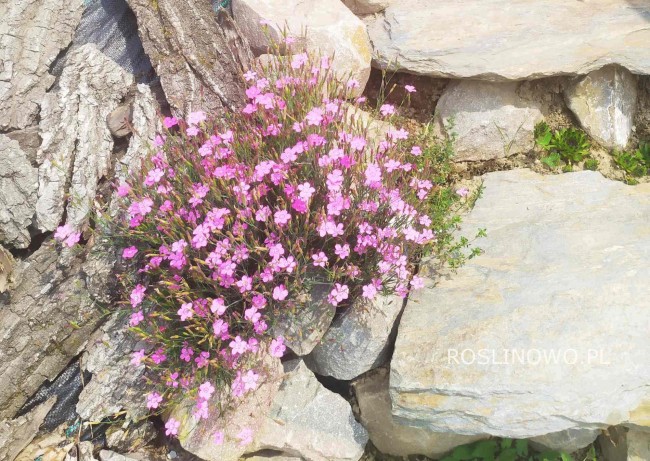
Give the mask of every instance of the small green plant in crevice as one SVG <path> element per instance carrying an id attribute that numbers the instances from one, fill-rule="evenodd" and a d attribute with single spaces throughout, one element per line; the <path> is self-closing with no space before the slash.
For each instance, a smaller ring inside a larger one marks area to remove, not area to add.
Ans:
<path id="1" fill-rule="evenodd" d="M 447 456 L 440 461 L 573 461 L 572 455 L 555 451 L 536 452 L 529 448 L 528 440 L 498 439 L 488 439 L 457 447 Z"/>
<path id="2" fill-rule="evenodd" d="M 599 165 L 599 163 L 597 159 L 592 158 L 587 158 L 584 162 L 583 167 L 588 170 L 596 171 Z"/>
<path id="3" fill-rule="evenodd" d="M 583 131 L 573 128 L 563 128 L 559 130 L 552 131 L 546 122 L 540 122 L 535 126 L 534 135 L 536 144 L 548 154 L 540 160 L 551 169 L 555 169 L 563 165 L 563 171 L 572 171 L 572 167 L 589 158 L 591 144 L 587 136 Z"/>
<path id="4" fill-rule="evenodd" d="M 635 179 L 650 174 L 650 143 L 643 143 L 643 141 L 635 151 L 614 151 L 613 156 L 614 161 L 618 168 L 624 171 L 626 175 L 626 182 L 629 184 L 635 184 L 639 181 Z"/>

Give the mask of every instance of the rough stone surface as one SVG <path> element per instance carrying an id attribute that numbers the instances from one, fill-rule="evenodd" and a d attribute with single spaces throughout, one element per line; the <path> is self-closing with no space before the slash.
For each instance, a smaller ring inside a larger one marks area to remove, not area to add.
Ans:
<path id="1" fill-rule="evenodd" d="M 21 149 L 18 142 L 0 134 L 0 243 L 18 248 L 24 248 L 28 246 L 31 240 L 28 228 L 34 216 L 38 185 L 38 177 L 36 168 L 31 165 L 26 155 Z"/>
<path id="2" fill-rule="evenodd" d="M 389 373 L 387 369 L 380 368 L 361 377 L 353 383 L 353 387 L 359 407 L 361 424 L 368 430 L 370 439 L 376 448 L 382 453 L 394 456 L 424 455 L 430 458 L 437 459 L 457 446 L 470 443 L 483 437 L 480 436 L 466 436 L 447 433 L 436 433 L 425 429 L 398 424 L 393 418 L 391 411 L 391 402 L 389 394 Z"/>
<path id="3" fill-rule="evenodd" d="M 100 450 L 99 457 L 100 461 L 139 461 L 139 458 L 129 457 L 131 456 L 121 454 L 110 450 Z"/>
<path id="4" fill-rule="evenodd" d="M 338 0 L 311 0 L 307 1 L 293 0 L 279 2 L 272 0 L 233 0 L 233 15 L 256 55 L 268 52 L 269 38 L 279 43 L 282 37 L 282 32 L 286 29 L 289 35 L 302 38 L 293 46 L 298 49 L 302 47 L 328 55 L 334 54 L 333 67 L 341 77 L 350 74 L 361 83 L 357 94 L 361 94 L 369 78 L 372 49 L 364 23 Z M 261 20 L 268 21 L 268 38 L 260 24 Z"/>
<path id="5" fill-rule="evenodd" d="M 239 76 L 250 66 L 251 56 L 246 41 L 241 37 L 233 21 L 223 12 L 217 17 L 214 13 L 210 0 L 157 0 L 153 8 L 150 0 L 126 0 L 137 17 L 140 38 L 158 76 L 170 105 L 177 115 L 185 115 L 192 111 L 201 110 L 216 113 L 225 108 L 234 108 L 242 105 L 245 99 L 243 79 Z"/>
<path id="6" fill-rule="evenodd" d="M 267 415 L 255 443 L 257 449 L 270 449 L 316 461 L 357 461 L 362 455 L 368 439 L 368 432 L 355 420 L 348 402 L 340 396 L 324 388 L 301 360 L 296 360 L 284 365 L 289 371 Z"/>
<path id="7" fill-rule="evenodd" d="M 318 285 L 311 291 L 311 298 L 304 303 L 304 307 L 300 309 L 295 313 L 285 313 L 273 327 L 273 335 L 278 336 L 283 336 L 286 344 L 293 352 L 300 356 L 304 356 L 310 353 L 319 342 L 330 326 L 335 315 L 335 308 L 327 300 L 327 296 L 330 291 L 330 287 L 326 285 Z"/>
<path id="8" fill-rule="evenodd" d="M 121 452 L 136 451 L 144 447 L 150 442 L 155 439 L 158 434 L 153 424 L 150 420 L 144 420 L 137 423 L 129 422 L 129 426 L 113 427 L 108 429 L 106 433 L 106 444 L 108 448 Z"/>
<path id="9" fill-rule="evenodd" d="M 130 364 L 131 352 L 136 351 L 137 340 L 128 331 L 128 317 L 115 315 L 92 336 L 82 358 L 81 365 L 84 370 L 93 374 L 92 378 L 80 394 L 76 409 L 80 417 L 87 421 L 99 421 L 122 410 L 126 410 L 128 419 L 137 420 L 147 415 L 144 396 L 145 392 L 143 378 L 144 366 L 136 367 Z"/>
<path id="10" fill-rule="evenodd" d="M 531 438 L 529 441 L 533 447 L 541 451 L 551 450 L 571 453 L 587 446 L 595 441 L 598 436 L 602 431 L 599 429 L 567 429 L 567 430 L 559 432 Z"/>
<path id="11" fill-rule="evenodd" d="M 388 357 L 389 338 L 396 320 L 402 308 L 404 301 L 400 296 L 393 296 L 387 297 L 381 296 L 371 302 L 357 301 L 346 311 L 336 318 L 319 343 L 305 359 L 308 366 L 317 374 L 331 376 L 340 380 L 351 380 L 364 373 L 385 363 Z"/>
<path id="12" fill-rule="evenodd" d="M 27 155 L 28 160 L 33 164 L 36 164 L 36 157 L 39 146 L 40 148 L 41 140 L 39 134 L 39 129 L 38 124 L 27 128 L 13 131 L 4 134 L 9 138 L 19 142 L 20 147 Z"/>
<path id="13" fill-rule="evenodd" d="M 0 244 L 0 294 L 5 292 L 12 283 L 13 279 L 12 274 L 15 264 L 15 261 L 11 253 Z"/>
<path id="14" fill-rule="evenodd" d="M 646 461 L 650 459 L 650 433 L 634 430 L 630 430 L 627 434 L 627 461 Z"/>
<path id="15" fill-rule="evenodd" d="M 94 456 L 93 452 L 94 450 L 94 446 L 92 442 L 88 441 L 82 441 L 72 447 L 68 452 L 64 460 L 65 461 L 99 461 Z"/>
<path id="16" fill-rule="evenodd" d="M 4 420 L 0 421 L 0 459 L 7 461 L 13 461 L 17 456 L 32 440 L 38 431 L 39 427 L 54 404 L 57 399 L 53 398 L 39 406 L 27 414 L 19 417 L 13 420 Z"/>
<path id="17" fill-rule="evenodd" d="M 589 74 L 568 87 L 565 91 L 565 95 L 568 106 L 573 112 L 582 126 L 590 136 L 607 148 L 625 148 L 631 135 L 637 104 L 637 78 L 626 69 L 618 66 L 607 66 Z"/>
<path id="18" fill-rule="evenodd" d="M 54 230 L 59 224 L 65 209 L 67 213 L 66 223 L 76 229 L 82 230 L 86 225 L 97 190 L 98 181 L 110 172 L 113 140 L 106 123 L 107 116 L 119 103 L 133 84 L 133 77 L 104 55 L 91 43 L 76 49 L 69 58 L 60 80 L 60 91 L 48 94 L 42 108 L 41 130 L 42 144 L 37 156 L 40 163 L 38 201 L 36 207 L 38 228 L 44 231 Z M 64 198 L 67 193 L 70 197 L 67 206 Z"/>
<path id="19" fill-rule="evenodd" d="M 512 0 L 505 9 L 501 0 L 455 1 L 404 0 L 391 3 L 382 16 L 367 17 L 368 31 L 374 47 L 378 65 L 436 77 L 477 78 L 492 80 L 538 78 L 561 74 L 586 74 L 609 64 L 620 64 L 636 74 L 650 74 L 650 58 L 646 45 L 650 40 L 650 30 L 647 26 L 650 15 L 650 6 L 645 0 L 598 0 L 594 2 L 559 2 L 555 0 Z"/>
<path id="20" fill-rule="evenodd" d="M 60 265 L 54 243 L 50 240 L 25 260 L 19 263 L 14 271 L 15 287 L 0 299 L 0 360 L 3 364 L 2 386 L 0 386 L 0 418 L 11 418 L 45 380 L 53 380 L 83 348 L 89 337 L 101 321 L 101 314 L 97 307 L 98 301 L 94 293 L 101 292 L 105 298 L 110 295 L 114 279 L 111 273 L 114 262 L 111 255 L 97 251 L 91 251 L 83 263 L 77 257 L 65 265 Z"/>
<path id="21" fill-rule="evenodd" d="M 40 103 L 46 91 L 54 82 L 54 77 L 48 73 L 49 68 L 61 50 L 65 49 L 71 41 L 75 30 L 80 21 L 83 9 L 83 0 L 72 0 L 63 2 L 56 0 L 34 0 L 30 1 L 3 1 L 0 5 L 0 131 L 25 128 L 37 123 Z"/>
<path id="22" fill-rule="evenodd" d="M 450 83 L 440 98 L 436 110 L 436 118 L 439 124 L 450 136 L 453 132 L 457 135 L 455 161 L 476 161 L 500 158 L 530 150 L 534 143 L 534 125 L 542 119 L 542 112 L 537 103 L 525 100 L 517 94 L 518 83 L 514 82 L 505 82 L 497 83 L 467 80 Z M 453 126 L 448 126 L 453 120 Z"/>
<path id="23" fill-rule="evenodd" d="M 394 415 L 405 424 L 469 435 L 485 433 L 503 437 L 529 438 L 572 429 L 599 429 L 633 420 L 642 421 L 650 390 L 650 359 L 647 336 L 650 326 L 650 286 L 647 282 L 650 257 L 650 184 L 633 187 L 603 178 L 599 173 L 588 171 L 551 176 L 538 175 L 526 169 L 486 174 L 484 195 L 464 220 L 464 235 L 473 235 L 477 228 L 487 228 L 488 237 L 479 242 L 485 253 L 471 260 L 452 277 L 429 283 L 412 297 L 402 317 L 391 366 L 390 389 Z"/>
<path id="24" fill-rule="evenodd" d="M 342 0 L 345 5 L 356 15 L 365 15 L 378 13 L 386 9 L 390 4 L 390 0 Z"/>

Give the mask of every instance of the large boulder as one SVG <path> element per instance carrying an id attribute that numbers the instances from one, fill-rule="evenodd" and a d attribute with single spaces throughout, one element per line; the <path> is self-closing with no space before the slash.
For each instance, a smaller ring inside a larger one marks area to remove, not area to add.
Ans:
<path id="1" fill-rule="evenodd" d="M 378 13 L 386 9 L 390 3 L 391 0 L 342 0 L 345 5 L 356 15 L 365 15 Z"/>
<path id="2" fill-rule="evenodd" d="M 8 131 L 25 128 L 38 123 L 40 104 L 45 93 L 54 83 L 55 77 L 49 74 L 48 70 L 61 51 L 68 46 L 81 19 L 84 4 L 83 0 L 73 0 L 62 2 L 58 0 L 36 0 L 34 1 L 8 1 L 0 3 L 0 131 Z"/>
<path id="3" fill-rule="evenodd" d="M 305 46 L 308 50 L 319 51 L 326 56 L 334 54 L 333 67 L 340 77 L 345 77 L 351 74 L 360 84 L 357 93 L 361 95 L 370 75 L 370 67 L 372 50 L 365 24 L 338 0 L 291 0 L 279 2 L 272 0 L 233 0 L 233 15 L 242 32 L 247 38 L 255 54 L 259 55 L 267 52 L 269 45 L 269 38 L 279 43 L 282 39 L 283 32 L 300 39 L 294 47 Z M 260 21 L 264 21 L 269 26 L 266 34 Z"/>
<path id="4" fill-rule="evenodd" d="M 391 402 L 389 392 L 389 373 L 387 369 L 380 368 L 361 377 L 353 383 L 354 392 L 358 403 L 361 422 L 368 431 L 370 439 L 375 447 L 382 453 L 394 456 L 424 455 L 433 459 L 438 459 L 457 446 L 467 444 L 482 438 L 482 436 L 471 436 L 442 432 L 435 432 L 422 428 L 399 424 L 393 417 L 391 410 Z"/>
<path id="5" fill-rule="evenodd" d="M 65 210 L 67 215 L 66 223 L 75 229 L 84 230 L 90 216 L 99 181 L 111 171 L 113 140 L 105 119 L 115 109 L 134 83 L 133 77 L 102 53 L 93 44 L 87 44 L 74 51 L 69 57 L 59 83 L 60 89 L 47 95 L 43 102 L 40 126 L 43 141 L 36 158 L 40 162 L 38 200 L 36 207 L 37 224 L 40 230 L 51 231 L 59 225 Z M 64 198 L 67 194 L 71 197 L 68 204 Z"/>
<path id="6" fill-rule="evenodd" d="M 650 55 L 647 51 L 647 44 L 650 40 L 650 31 L 647 26 L 650 5 L 645 1 L 605 0 L 590 2 L 546 0 L 509 0 L 506 8 L 499 0 L 456 1 L 402 0 L 392 2 L 383 14 L 365 18 L 379 66 L 437 77 L 474 78 L 493 80 L 538 78 L 561 74 L 585 74 L 611 63 L 620 64 L 636 74 L 650 74 Z"/>
<path id="7" fill-rule="evenodd" d="M 305 359 L 307 364 L 315 373 L 333 377 L 340 380 L 351 380 L 364 373 L 383 364 L 388 358 L 391 331 L 404 303 L 403 299 L 398 296 L 379 296 L 372 301 L 366 302 L 361 299 L 355 301 L 349 309 L 336 318 L 319 343 Z"/>
<path id="8" fill-rule="evenodd" d="M 9 139 L 7 136 L 0 134 L 0 243 L 19 248 L 25 248 L 29 245 L 31 238 L 28 228 L 32 223 L 34 217 L 38 186 L 38 178 L 37 169 L 33 167 L 17 141 Z"/>
<path id="9" fill-rule="evenodd" d="M 525 169 L 486 174 L 484 194 L 464 221 L 464 235 L 474 234 L 477 228 L 486 228 L 488 237 L 479 242 L 484 253 L 470 261 L 453 276 L 433 282 L 414 294 L 403 313 L 391 365 L 390 390 L 395 418 L 406 425 L 467 435 L 486 434 L 504 437 L 529 438 L 571 430 L 595 430 L 622 423 L 647 421 L 650 392 L 650 359 L 648 339 L 650 328 L 650 286 L 647 282 L 650 269 L 650 184 L 633 187 L 603 178 L 599 173 L 589 171 L 551 176 L 540 175 Z"/>
<path id="10" fill-rule="evenodd" d="M 626 69 L 619 66 L 606 66 L 589 74 L 570 85 L 565 91 L 565 96 L 567 104 L 589 135 L 607 148 L 626 148 L 632 129 L 637 106 L 637 78 Z"/>
<path id="11" fill-rule="evenodd" d="M 456 134 L 455 153 L 454 161 L 477 161 L 494 159 L 528 151 L 534 147 L 534 125 L 543 118 L 539 103 L 524 99 L 517 94 L 518 82 L 503 82 L 497 83 L 474 80 L 460 80 L 448 85 L 437 104 L 436 117 L 442 129 L 446 129 L 449 135 Z"/>

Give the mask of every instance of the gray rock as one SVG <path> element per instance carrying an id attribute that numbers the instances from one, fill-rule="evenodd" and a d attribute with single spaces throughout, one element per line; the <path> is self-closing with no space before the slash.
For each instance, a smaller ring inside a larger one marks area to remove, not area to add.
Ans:
<path id="1" fill-rule="evenodd" d="M 15 261 L 11 253 L 0 244 L 0 294 L 5 292 L 12 283 L 13 282 L 12 273 L 15 265 Z"/>
<path id="2" fill-rule="evenodd" d="M 81 363 L 82 369 L 92 373 L 93 377 L 80 394 L 76 409 L 80 417 L 87 421 L 99 421 L 116 413 L 121 410 L 125 410 L 127 419 L 135 421 L 146 416 L 148 412 L 145 405 L 144 366 L 135 367 L 130 364 L 131 354 L 136 348 L 137 339 L 128 332 L 128 316 L 116 314 L 91 337 L 82 357 Z"/>
<path id="3" fill-rule="evenodd" d="M 595 441 L 598 436 L 602 431 L 599 429 L 576 429 L 572 428 L 559 432 L 536 437 L 529 439 L 530 445 L 540 451 L 550 450 L 571 453 L 587 446 Z"/>
<path id="4" fill-rule="evenodd" d="M 340 77 L 346 77 L 351 74 L 360 84 L 356 94 L 361 94 L 369 78 L 372 49 L 364 23 L 338 0 L 288 0 L 281 2 L 270 0 L 234 0 L 232 4 L 234 18 L 249 42 L 256 56 L 269 51 L 269 38 L 277 43 L 281 43 L 283 30 L 300 40 L 292 46 L 297 49 L 305 48 L 313 52 L 320 52 L 325 55 L 334 55 L 332 66 Z M 261 19 L 269 22 L 266 34 L 260 24 Z"/>
<path id="5" fill-rule="evenodd" d="M 54 243 L 50 239 L 25 260 L 17 264 L 14 271 L 15 287 L 0 299 L 0 360 L 3 364 L 2 386 L 0 386 L 0 418 L 10 418 L 45 381 L 54 379 L 84 347 L 91 334 L 101 322 L 100 301 L 93 296 L 92 292 L 102 292 L 106 298 L 110 297 L 115 279 L 110 273 L 114 260 L 111 255 L 93 250 L 86 257 L 85 263 L 78 256 L 64 266 L 59 265 L 58 256 Z"/>
<path id="6" fill-rule="evenodd" d="M 362 299 L 356 300 L 349 309 L 336 318 L 319 343 L 305 359 L 306 364 L 317 374 L 331 376 L 340 380 L 351 380 L 364 373 L 385 363 L 388 357 L 389 339 L 392 330 L 404 303 L 403 299 L 398 296 L 378 296 L 375 300 L 368 302 Z"/>
<path id="7" fill-rule="evenodd" d="M 354 418 L 350 405 L 340 396 L 324 388 L 309 369 L 299 359 L 285 365 L 289 371 L 268 413 L 256 441 L 256 449 L 271 449 L 315 461 L 356 461 L 361 458 L 368 439 L 368 433 Z"/>
<path id="8" fill-rule="evenodd" d="M 127 136 L 131 133 L 132 115 L 132 107 L 128 104 L 121 104 L 108 115 L 106 120 L 109 131 L 116 138 L 122 138 Z"/>
<path id="9" fill-rule="evenodd" d="M 382 15 L 365 17 L 378 65 L 436 77 L 473 78 L 492 80 L 518 80 L 565 74 L 586 74 L 612 63 L 620 64 L 636 74 L 650 74 L 650 57 L 645 45 L 650 39 L 650 31 L 647 27 L 650 5 L 644 1 L 601 0 L 597 5 L 589 2 L 558 2 L 554 0 L 512 0 L 505 9 L 499 0 L 465 1 L 460 8 L 457 1 L 402 0 L 391 3 Z"/>
<path id="10" fill-rule="evenodd" d="M 41 139 L 39 135 L 39 127 L 36 125 L 24 129 L 16 130 L 4 134 L 9 138 L 18 142 L 20 146 L 21 150 L 25 152 L 30 163 L 36 164 L 36 158 L 38 149 L 41 143 Z"/>
<path id="11" fill-rule="evenodd" d="M 115 452 L 110 450 L 100 450 L 99 457 L 100 461 L 140 461 L 140 458 L 136 458 L 121 454 Z"/>
<path id="12" fill-rule="evenodd" d="M 466 435 L 487 434 L 504 437 L 531 438 L 568 430 L 594 430 L 629 421 L 647 421 L 650 390 L 650 359 L 647 336 L 650 326 L 650 286 L 647 282 L 650 257 L 648 218 L 650 214 L 650 184 L 633 187 L 603 178 L 599 173 L 588 171 L 551 176 L 539 175 L 525 169 L 486 174 L 484 194 L 464 221 L 463 235 L 473 235 L 477 228 L 487 228 L 488 237 L 479 242 L 484 254 L 471 260 L 453 276 L 429 284 L 413 295 L 402 317 L 391 364 L 390 389 L 394 415 L 403 424 Z"/>
<path id="13" fill-rule="evenodd" d="M 389 394 L 389 373 L 387 369 L 380 368 L 361 377 L 352 384 L 359 407 L 361 424 L 368 430 L 370 439 L 375 447 L 382 453 L 394 456 L 424 455 L 430 458 L 438 459 L 457 446 L 467 444 L 482 438 L 482 436 L 468 436 L 442 432 L 438 433 L 415 427 L 400 424 L 394 420 L 391 411 L 391 402 Z"/>
<path id="14" fill-rule="evenodd" d="M 83 11 L 83 0 L 72 0 L 63 2 L 56 0 L 36 0 L 34 1 L 9 1 L 0 3 L 0 131 L 26 128 L 37 123 L 40 103 L 46 91 L 54 82 L 55 78 L 47 72 L 59 53 L 70 43 Z"/>
<path id="15" fill-rule="evenodd" d="M 619 66 L 607 66 L 589 74 L 568 87 L 565 91 L 567 104 L 589 135 L 607 148 L 626 148 L 632 129 L 637 106 L 637 79 L 628 70 Z"/>
<path id="16" fill-rule="evenodd" d="M 158 433 L 152 422 L 149 419 L 134 423 L 129 420 L 128 425 L 125 424 L 119 427 L 112 427 L 107 430 L 106 435 L 106 444 L 108 448 L 122 452 L 136 451 L 141 449 L 157 437 Z"/>
<path id="17" fill-rule="evenodd" d="M 309 354 L 320 341 L 330 326 L 337 310 L 326 300 L 331 286 L 321 284 L 312 289 L 310 297 L 303 302 L 301 308 L 294 313 L 287 312 L 283 314 L 272 328 L 273 336 L 283 336 L 286 344 L 296 355 L 303 356 Z"/>
<path id="18" fill-rule="evenodd" d="M 251 55 L 246 42 L 240 35 L 234 23 L 227 14 L 222 13 L 216 18 L 210 1 L 172 0 L 157 0 L 155 9 L 149 0 L 126 0 L 138 20 L 138 31 L 144 47 L 160 80 L 169 104 L 177 115 L 185 115 L 192 111 L 201 110 L 217 113 L 225 108 L 235 108 L 244 103 L 245 97 L 243 80 L 240 76 L 250 65 Z"/>
<path id="19" fill-rule="evenodd" d="M 26 155 L 21 149 L 18 142 L 0 134 L 0 243 L 19 248 L 25 248 L 29 245 L 31 238 L 27 227 L 32 224 L 36 204 L 38 185 L 38 176 L 36 168 L 31 165 Z"/>
<path id="20" fill-rule="evenodd" d="M 448 85 L 437 104 L 436 113 L 436 120 L 449 134 L 454 133 L 458 136 L 455 145 L 455 161 L 477 161 L 494 159 L 529 151 L 534 146 L 534 125 L 543 119 L 541 109 L 536 102 L 525 100 L 517 94 L 518 84 L 514 82 L 495 83 L 470 80 L 460 80 Z"/>
<path id="21" fill-rule="evenodd" d="M 64 461 L 99 461 L 94 456 L 93 452 L 94 450 L 94 446 L 92 442 L 88 441 L 82 441 L 72 447 L 66 456 Z"/>
<path id="22" fill-rule="evenodd" d="M 38 433 L 39 427 L 56 401 L 56 398 L 51 398 L 28 413 L 13 420 L 0 420 L 0 459 L 7 461 L 13 461 Z"/>
<path id="23" fill-rule="evenodd" d="M 67 213 L 66 223 L 78 230 L 84 230 L 96 195 L 99 180 L 110 172 L 113 140 L 106 124 L 107 116 L 127 93 L 133 82 L 133 77 L 104 55 L 93 44 L 87 44 L 74 51 L 69 57 L 59 83 L 60 89 L 55 93 L 49 93 L 43 103 L 40 127 L 43 141 L 37 156 L 40 163 L 38 201 L 36 205 L 37 223 L 40 230 L 53 230 L 59 225 L 65 209 Z M 66 207 L 64 198 L 67 193 L 70 197 Z"/>
<path id="24" fill-rule="evenodd" d="M 650 457 L 650 432 L 631 430 L 627 434 L 627 461 L 647 461 Z"/>
<path id="25" fill-rule="evenodd" d="M 378 13 L 386 9 L 390 4 L 390 0 L 342 0 L 345 5 L 356 15 L 365 15 Z"/>
<path id="26" fill-rule="evenodd" d="M 605 461 L 647 461 L 650 457 L 650 432 L 635 430 L 634 429 L 627 431 L 624 427 L 617 426 L 609 428 L 606 435 L 599 437 L 599 445 Z"/>

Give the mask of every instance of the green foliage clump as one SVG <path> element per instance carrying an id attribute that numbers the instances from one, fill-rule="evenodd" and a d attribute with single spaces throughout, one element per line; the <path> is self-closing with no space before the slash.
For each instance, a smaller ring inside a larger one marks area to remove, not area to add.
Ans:
<path id="1" fill-rule="evenodd" d="M 626 176 L 626 180 L 629 184 L 633 184 L 637 183 L 636 178 L 650 174 L 650 143 L 643 143 L 643 141 L 635 151 L 615 151 L 613 154 L 614 162 L 619 168 L 625 172 Z"/>
<path id="2" fill-rule="evenodd" d="M 571 171 L 575 165 L 589 158 L 591 144 L 587 136 L 583 131 L 573 128 L 564 128 L 552 131 L 546 122 L 540 122 L 535 128 L 534 134 L 536 144 L 548 154 L 540 160 L 551 169 L 555 169 L 563 165 L 563 171 Z"/>
<path id="3" fill-rule="evenodd" d="M 555 451 L 547 451 L 539 453 L 535 453 L 529 448 L 527 440 L 500 439 L 488 439 L 457 447 L 447 456 L 441 461 L 573 461 L 572 455 Z"/>

